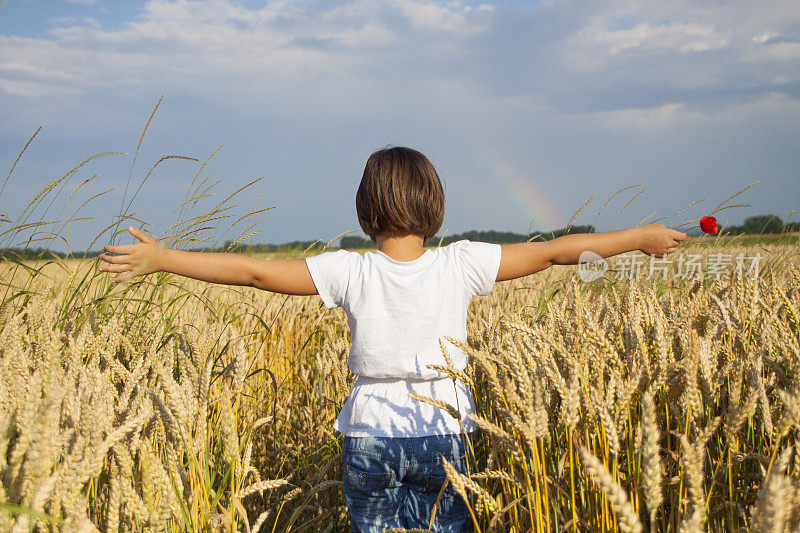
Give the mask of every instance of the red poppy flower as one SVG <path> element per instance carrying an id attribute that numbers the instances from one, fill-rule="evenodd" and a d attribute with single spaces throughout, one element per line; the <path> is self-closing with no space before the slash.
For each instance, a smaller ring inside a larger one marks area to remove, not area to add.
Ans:
<path id="1" fill-rule="evenodd" d="M 709 234 L 715 234 L 719 231 L 716 218 L 712 216 L 703 216 L 700 220 L 700 227 L 703 232 Z"/>

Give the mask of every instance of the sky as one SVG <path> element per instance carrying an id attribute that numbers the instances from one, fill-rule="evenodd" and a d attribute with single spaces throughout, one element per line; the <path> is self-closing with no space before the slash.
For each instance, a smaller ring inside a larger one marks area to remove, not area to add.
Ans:
<path id="1" fill-rule="evenodd" d="M 329 241 L 346 231 L 363 237 L 356 217 L 355 194 L 369 154 L 387 145 L 410 146 L 429 156 L 445 187 L 446 213 L 440 235 L 472 230 L 547 231 L 565 227 L 588 199 L 593 198 L 572 221 L 608 231 L 656 220 L 673 227 L 706 214 L 732 194 L 759 181 L 729 203 L 747 205 L 717 212 L 720 223 L 739 224 L 747 216 L 768 213 L 800 221 L 800 146 L 800 12 L 795 1 L 705 2 L 639 2 L 606 0 L 570 2 L 384 0 L 324 1 L 212 1 L 8 0 L 0 2 L 0 179 L 4 179 L 30 137 L 41 128 L 0 191 L 1 234 L 17 223 L 74 219 L 0 236 L 1 247 L 32 233 L 51 249 L 85 250 L 120 213 L 132 214 L 154 236 L 166 239 L 174 222 L 201 214 L 251 181 L 262 178 L 233 199 L 234 206 L 200 235 L 217 243 L 254 232 L 245 242 Z M 26 208 L 41 189 L 94 154 L 127 152 L 93 158 L 68 176 L 31 210 Z M 180 211 L 190 188 L 217 183 L 204 198 Z M 140 135 L 161 98 L 134 162 Z M 228 227 L 251 209 L 266 210 Z M 107 231 L 92 248 L 111 242 Z M 688 203 L 703 200 L 676 215 Z"/>

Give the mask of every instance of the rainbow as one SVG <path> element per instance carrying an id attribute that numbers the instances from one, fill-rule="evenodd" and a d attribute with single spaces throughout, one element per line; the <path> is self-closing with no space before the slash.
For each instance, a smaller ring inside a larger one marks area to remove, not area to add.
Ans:
<path id="1" fill-rule="evenodd" d="M 549 198 L 547 193 L 542 192 L 542 187 L 537 187 L 533 172 L 524 172 L 504 158 L 496 151 L 484 148 L 473 152 L 484 156 L 478 159 L 479 168 L 489 177 L 500 185 L 504 194 L 508 199 L 521 208 L 533 224 L 531 231 L 547 232 L 564 227 L 568 221 L 568 217 L 564 217 L 557 213 L 553 207 L 554 203 Z"/>

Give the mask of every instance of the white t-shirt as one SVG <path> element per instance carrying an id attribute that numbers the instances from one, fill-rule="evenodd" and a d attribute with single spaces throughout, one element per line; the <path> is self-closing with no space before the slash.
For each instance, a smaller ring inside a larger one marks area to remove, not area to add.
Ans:
<path id="1" fill-rule="evenodd" d="M 379 251 L 360 253 L 343 250 L 323 253 L 306 259 L 307 266 L 322 301 L 329 310 L 342 306 L 348 318 L 352 341 L 348 364 L 358 378 L 334 425 L 335 429 L 348 436 L 412 437 L 461 433 L 460 422 L 441 409 L 408 397 L 409 392 L 436 398 L 460 409 L 464 431 L 473 431 L 476 425 L 465 416 L 475 410 L 474 401 L 465 385 L 459 379 L 454 383 L 448 375 L 426 368 L 430 364 L 446 365 L 439 343 L 441 338 L 456 369 L 465 369 L 468 357 L 461 349 L 445 340 L 444 336 L 466 342 L 466 315 L 471 297 L 488 295 L 493 287 L 501 259 L 501 245 L 461 240 L 435 249 L 428 249 L 414 261 L 398 261 Z"/>

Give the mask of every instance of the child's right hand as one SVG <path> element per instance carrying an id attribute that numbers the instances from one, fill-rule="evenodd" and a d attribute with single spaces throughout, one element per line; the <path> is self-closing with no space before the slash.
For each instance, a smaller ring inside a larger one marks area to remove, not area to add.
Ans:
<path id="1" fill-rule="evenodd" d="M 687 237 L 686 233 L 674 230 L 659 223 L 651 223 L 638 228 L 640 232 L 640 241 L 639 250 L 648 255 L 653 255 L 657 257 L 663 257 L 676 251 L 677 245 Z"/>
<path id="2" fill-rule="evenodd" d="M 111 279 L 113 283 L 124 281 L 136 276 L 144 275 L 162 270 L 161 266 L 158 260 L 164 249 L 155 239 L 137 228 L 131 226 L 127 229 L 133 236 L 142 242 L 131 245 L 103 246 L 103 251 L 112 253 L 117 255 L 110 255 L 105 252 L 98 257 L 109 265 L 98 265 L 98 270 L 102 271 L 119 273 L 121 274 Z"/>

